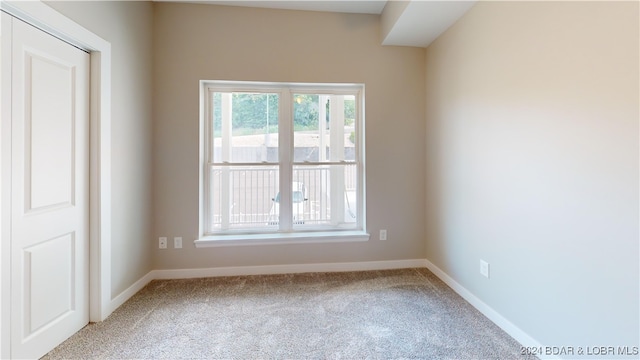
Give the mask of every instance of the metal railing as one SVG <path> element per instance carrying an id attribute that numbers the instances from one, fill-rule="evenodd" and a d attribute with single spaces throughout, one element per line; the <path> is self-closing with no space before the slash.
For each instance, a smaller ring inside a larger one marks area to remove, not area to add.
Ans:
<path id="1" fill-rule="evenodd" d="M 277 166 L 272 165 L 258 166 L 221 166 L 211 166 L 210 203 L 210 216 L 212 230 L 221 230 L 263 227 L 277 229 L 279 214 L 279 205 L 274 200 L 279 190 L 279 176 Z M 357 165 L 353 163 L 337 165 L 296 165 L 293 170 L 293 181 L 303 188 L 305 200 L 301 203 L 293 203 L 293 226 L 317 225 L 355 222 L 355 193 L 357 185 Z M 331 198 L 331 190 L 341 195 Z M 337 211 L 332 215 L 332 208 Z M 336 199 L 340 199 L 336 204 Z"/>

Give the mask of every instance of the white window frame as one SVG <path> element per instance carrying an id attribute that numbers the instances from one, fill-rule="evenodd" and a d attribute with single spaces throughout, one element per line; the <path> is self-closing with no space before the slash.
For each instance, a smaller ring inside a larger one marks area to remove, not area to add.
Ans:
<path id="1" fill-rule="evenodd" d="M 199 221 L 198 239 L 194 242 L 197 247 L 206 247 L 266 244 L 282 244 L 301 243 L 365 241 L 369 240 L 369 236 L 366 232 L 365 188 L 364 99 L 364 84 L 331 84 L 285 83 L 202 80 L 200 84 L 200 112 Z M 279 188 L 281 196 L 279 231 L 268 231 L 261 229 L 210 231 L 208 198 L 210 199 L 209 162 L 213 155 L 212 142 L 210 95 L 214 92 L 266 92 L 279 94 L 280 119 L 278 123 L 279 145 L 279 161 L 273 164 L 279 165 Z M 294 165 L 331 165 L 331 162 L 313 163 L 294 163 L 292 156 L 294 150 L 293 110 L 292 96 L 299 93 L 325 95 L 355 95 L 356 103 L 356 143 L 357 189 L 356 198 L 357 206 L 356 227 L 349 229 L 342 229 L 338 227 L 326 227 L 294 229 L 291 214 L 291 188 Z"/>

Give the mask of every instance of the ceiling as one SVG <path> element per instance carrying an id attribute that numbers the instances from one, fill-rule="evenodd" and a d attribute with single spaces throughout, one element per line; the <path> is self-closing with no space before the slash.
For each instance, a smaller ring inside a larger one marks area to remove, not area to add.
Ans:
<path id="1" fill-rule="evenodd" d="M 180 2 L 185 2 L 204 3 L 222 5 L 280 9 L 331 12 L 350 13 L 373 14 L 381 14 L 387 2 L 386 0 L 352 0 L 344 1 L 322 0 L 318 1 L 312 0 L 286 0 L 282 1 L 260 0 L 223 0 L 219 1 L 215 0 L 186 0 L 188 1 L 177 0 Z"/>
<path id="2" fill-rule="evenodd" d="M 388 0 L 270 0 L 152 0 L 159 1 L 198 3 L 222 5 L 296 10 L 370 14 L 380 15 L 382 23 L 382 45 L 426 47 L 427 46 L 468 11 L 477 0 Z"/>

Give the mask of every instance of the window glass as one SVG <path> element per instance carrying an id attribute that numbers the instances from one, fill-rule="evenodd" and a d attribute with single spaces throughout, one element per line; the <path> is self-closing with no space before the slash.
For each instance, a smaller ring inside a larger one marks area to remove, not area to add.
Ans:
<path id="1" fill-rule="evenodd" d="M 213 147 L 213 162 L 220 163 L 224 162 L 245 163 L 268 162 L 278 162 L 278 129 L 279 107 L 279 95 L 271 93 L 213 92 L 213 115 L 212 119 Z"/>
<path id="2" fill-rule="evenodd" d="M 279 174 L 277 166 L 211 166 L 210 187 L 210 221 L 212 231 L 254 228 L 259 228 L 275 224 L 269 224 L 273 213 L 273 197 L 279 190 Z"/>
<path id="3" fill-rule="evenodd" d="M 355 95 L 293 94 L 294 127 L 294 162 L 320 162 L 343 161 L 355 161 L 356 124 L 355 117 Z"/>
<path id="4" fill-rule="evenodd" d="M 355 227 L 358 213 L 357 204 L 357 164 L 341 164 L 339 165 L 295 165 L 293 171 L 293 178 L 295 183 L 304 184 L 307 191 L 305 208 L 298 209 L 304 214 L 304 221 L 296 223 L 295 227 L 300 228 L 321 226 Z"/>

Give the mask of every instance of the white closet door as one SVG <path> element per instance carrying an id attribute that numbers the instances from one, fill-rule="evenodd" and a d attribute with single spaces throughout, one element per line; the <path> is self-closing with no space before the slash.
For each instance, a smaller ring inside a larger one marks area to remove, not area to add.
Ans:
<path id="1" fill-rule="evenodd" d="M 88 281 L 89 237 L 89 67 L 90 55 L 19 20 L 12 19 L 12 92 L 11 219 L 11 353 L 13 358 L 36 358 L 45 354 L 88 323 L 89 286 Z"/>

